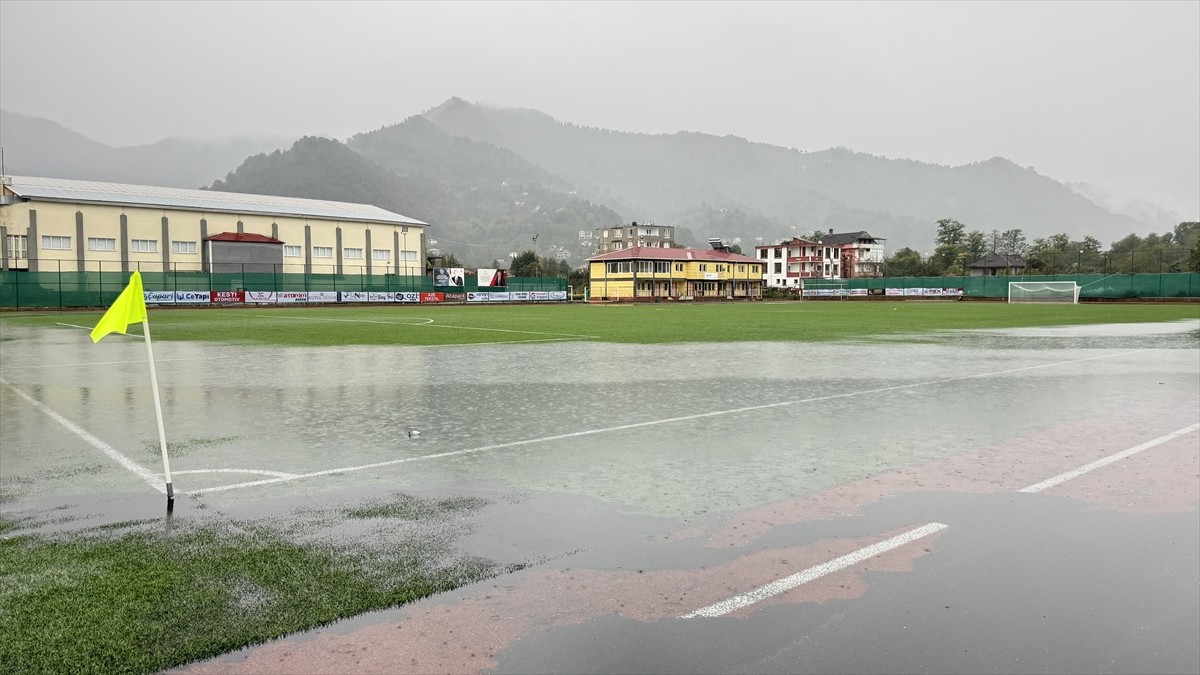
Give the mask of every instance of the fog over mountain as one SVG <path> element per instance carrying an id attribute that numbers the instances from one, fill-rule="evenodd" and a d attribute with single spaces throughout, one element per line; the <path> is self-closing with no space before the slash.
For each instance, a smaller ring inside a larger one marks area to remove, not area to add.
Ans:
<path id="1" fill-rule="evenodd" d="M 865 230 L 886 240 L 889 252 L 906 246 L 931 251 L 938 218 L 952 218 L 983 231 L 1022 228 L 1030 239 L 1062 232 L 1078 238 L 1089 234 L 1107 244 L 1133 232 L 1165 231 L 1181 219 L 1163 209 L 1128 203 L 1120 214 L 1099 204 L 1106 195 L 1084 186 L 1068 186 L 1000 157 L 956 167 L 880 157 L 839 148 L 810 152 L 700 133 L 638 134 L 578 126 L 533 110 L 502 108 L 452 99 L 397 123 L 355 135 L 345 143 L 310 137 L 293 144 L 269 139 L 209 144 L 173 140 L 127 148 L 111 148 L 47 120 L 4 112 L 0 132 L 9 173 L 265 193 L 370 203 L 431 223 L 430 236 L 464 260 L 485 264 L 527 247 L 533 239 L 578 263 L 591 252 L 578 232 L 633 221 L 677 225 L 682 242 L 700 246 L 709 236 L 741 240 L 742 246 L 815 232 Z"/>

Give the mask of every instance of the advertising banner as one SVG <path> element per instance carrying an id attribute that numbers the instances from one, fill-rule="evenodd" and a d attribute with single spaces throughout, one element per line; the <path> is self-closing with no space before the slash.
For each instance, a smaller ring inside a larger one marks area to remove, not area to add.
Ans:
<path id="1" fill-rule="evenodd" d="M 175 294 L 171 291 L 143 291 L 146 303 L 161 304 L 175 304 Z"/>
<path id="2" fill-rule="evenodd" d="M 466 300 L 466 294 L 462 292 L 445 292 L 444 297 L 445 301 L 450 302 L 462 302 Z"/>
<path id="3" fill-rule="evenodd" d="M 245 301 L 251 303 L 275 303 L 277 300 L 275 291 L 245 291 Z"/>
<path id="4" fill-rule="evenodd" d="M 904 288 L 904 296 L 922 296 L 925 289 L 921 288 Z"/>
<path id="5" fill-rule="evenodd" d="M 855 288 L 850 290 L 850 296 L 868 296 L 868 289 L 864 288 Z"/>
<path id="6" fill-rule="evenodd" d="M 305 303 L 308 299 L 308 293 L 303 291 L 290 291 L 286 292 L 277 292 L 277 303 Z"/>
<path id="7" fill-rule="evenodd" d="M 468 292 L 466 295 L 467 302 L 488 302 L 489 300 L 490 293 L 486 292 Z"/>
<path id="8" fill-rule="evenodd" d="M 927 288 L 923 290 L 925 296 L 942 296 L 942 288 Z"/>
<path id="9" fill-rule="evenodd" d="M 464 268 L 439 268 L 434 268 L 434 287 L 458 287 L 460 288 L 464 286 L 465 272 Z"/>
<path id="10" fill-rule="evenodd" d="M 508 292 L 498 292 L 494 291 L 489 293 L 489 301 L 494 302 L 508 302 L 510 295 Z"/>
<path id="11" fill-rule="evenodd" d="M 510 292 L 509 295 L 511 301 L 530 301 L 530 293 L 525 291 L 520 291 L 518 292 Z"/>
<path id="12" fill-rule="evenodd" d="M 481 268 L 477 270 L 478 278 L 477 284 L 479 288 L 494 287 L 507 287 L 507 270 Z"/>
<path id="13" fill-rule="evenodd" d="M 903 296 L 904 294 L 903 289 L 897 288 L 886 288 L 886 296 Z"/>
<path id="14" fill-rule="evenodd" d="M 964 293 L 962 288 L 944 288 L 942 294 L 944 296 L 963 296 Z"/>
<path id="15" fill-rule="evenodd" d="M 564 301 L 567 300 L 567 291 L 563 290 L 561 291 L 551 291 L 549 299 L 552 300 Z"/>
<path id="16" fill-rule="evenodd" d="M 245 299 L 243 291 L 211 291 L 210 303 L 243 303 Z"/>
<path id="17" fill-rule="evenodd" d="M 418 292 L 395 292 L 395 301 L 405 303 L 419 303 L 421 294 Z"/>
<path id="18" fill-rule="evenodd" d="M 175 304 L 210 304 L 210 291 L 174 291 Z"/>
<path id="19" fill-rule="evenodd" d="M 332 303 L 337 302 L 337 291 L 308 291 L 308 302 L 313 303 Z"/>
<path id="20" fill-rule="evenodd" d="M 536 301 L 549 300 L 550 298 L 549 293 L 544 291 L 531 291 L 530 294 L 530 299 Z"/>
<path id="21" fill-rule="evenodd" d="M 880 296 L 885 295 L 885 289 L 881 288 L 872 288 L 868 290 L 868 295 L 875 296 Z"/>
<path id="22" fill-rule="evenodd" d="M 419 302 L 424 303 L 442 303 L 445 299 L 445 294 L 441 292 L 421 292 L 419 295 Z"/>
<path id="23" fill-rule="evenodd" d="M 367 292 L 367 301 L 373 303 L 384 302 L 391 303 L 396 302 L 396 292 Z"/>
<path id="24" fill-rule="evenodd" d="M 346 303 L 368 302 L 369 298 L 367 292 L 344 291 L 340 292 L 339 302 Z"/>

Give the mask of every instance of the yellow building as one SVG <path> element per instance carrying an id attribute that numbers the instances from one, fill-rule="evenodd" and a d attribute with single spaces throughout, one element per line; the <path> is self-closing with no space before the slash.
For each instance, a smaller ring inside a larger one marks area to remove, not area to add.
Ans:
<path id="1" fill-rule="evenodd" d="M 369 205 L 319 200 L 48 178 L 5 176 L 0 204 L 0 270 L 59 271 L 209 271 L 225 261 L 213 259 L 212 237 L 226 233 L 262 235 L 283 243 L 272 250 L 279 261 L 255 260 L 259 264 L 277 264 L 280 272 L 314 274 L 394 274 L 418 276 L 424 274 L 425 223 Z"/>
<path id="2" fill-rule="evenodd" d="M 679 299 L 760 298 L 763 280 L 763 263 L 751 257 L 725 251 L 682 248 L 636 247 L 609 252 L 589 259 L 589 280 L 590 298 L 596 300 L 647 300 L 659 298 Z"/>

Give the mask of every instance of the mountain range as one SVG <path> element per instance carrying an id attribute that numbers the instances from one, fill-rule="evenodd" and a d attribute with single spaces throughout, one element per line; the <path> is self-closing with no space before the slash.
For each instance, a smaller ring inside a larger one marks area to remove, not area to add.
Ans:
<path id="1" fill-rule="evenodd" d="M 47 120 L 2 112 L 0 134 L 9 173 L 284 195 L 367 203 L 428 222 L 431 245 L 452 252 L 468 265 L 485 265 L 534 246 L 544 256 L 555 252 L 577 265 L 590 253 L 588 234 L 599 228 L 634 221 L 676 225 L 678 241 L 695 246 L 714 236 L 741 243 L 743 249 L 785 237 L 863 230 L 886 240 L 889 253 L 905 246 L 931 252 L 939 218 L 952 218 L 981 231 L 1021 229 L 1030 240 L 1062 232 L 1077 240 L 1088 234 L 1107 244 L 1130 233 L 1168 230 L 1184 218 L 1145 204 L 1124 204 L 1124 213 L 1113 212 L 1103 193 L 1086 185 L 1067 185 L 999 157 L 955 167 L 871 155 L 838 148 L 811 152 L 692 132 L 650 135 L 576 126 L 533 110 L 491 107 L 454 98 L 404 121 L 339 141 L 308 136 L 295 142 L 268 138 L 209 143 L 169 139 L 150 145 L 112 149 Z"/>

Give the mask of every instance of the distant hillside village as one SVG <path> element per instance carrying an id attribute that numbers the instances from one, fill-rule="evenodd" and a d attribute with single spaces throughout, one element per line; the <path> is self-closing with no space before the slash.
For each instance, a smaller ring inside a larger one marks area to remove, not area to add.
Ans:
<path id="1" fill-rule="evenodd" d="M 230 287 L 172 296 L 166 287 L 155 289 L 161 302 L 245 301 L 250 297 L 274 301 L 384 301 L 407 302 L 565 300 L 567 287 L 583 289 L 587 298 L 601 301 L 650 300 L 759 299 L 771 291 L 802 295 L 806 285 L 889 276 L 885 239 L 865 231 L 815 233 L 756 245 L 745 253 L 738 243 L 710 237 L 707 249 L 680 245 L 676 226 L 634 222 L 578 232 L 591 252 L 583 264 L 571 269 L 561 256 L 539 256 L 532 247 L 488 268 L 468 269 L 451 255 L 429 245 L 432 224 L 370 205 L 326 200 L 35 177 L 4 176 L 0 216 L 0 271 L 76 274 L 84 287 L 87 273 L 161 273 L 159 285 L 178 284 L 179 275 L 221 275 Z M 1029 265 L 1021 255 L 990 253 L 967 263 L 965 247 L 951 244 L 982 238 L 955 220 L 938 223 L 939 251 L 968 276 L 1021 275 Z M 291 289 L 285 297 L 277 284 L 289 277 L 303 278 L 303 291 Z M 333 287 L 309 295 L 313 278 L 326 278 Z M 1082 272 L 1084 250 L 1078 250 L 1068 271 Z M 1199 233 L 1193 222 L 1178 228 L 1180 239 Z"/>

